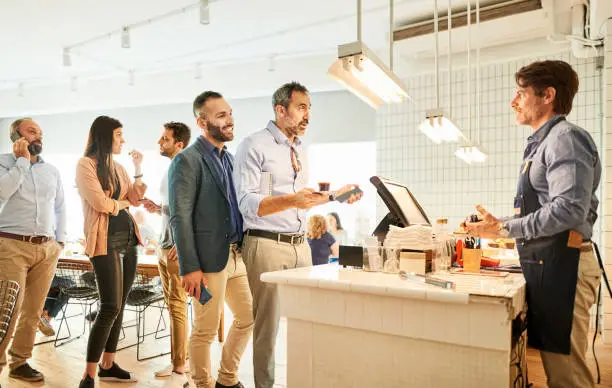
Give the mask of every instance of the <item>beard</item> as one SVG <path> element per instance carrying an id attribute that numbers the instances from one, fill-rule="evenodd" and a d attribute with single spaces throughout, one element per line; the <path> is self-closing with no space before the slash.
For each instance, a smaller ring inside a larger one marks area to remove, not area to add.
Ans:
<path id="1" fill-rule="evenodd" d="M 212 122 L 207 122 L 208 132 L 212 138 L 219 142 L 227 142 L 233 140 L 234 136 L 233 132 L 226 135 L 223 131 L 233 127 L 233 125 L 227 125 L 223 127 L 217 126 L 211 123 Z"/>
<path id="2" fill-rule="evenodd" d="M 290 126 L 286 129 L 290 132 L 289 133 L 295 136 L 302 136 L 305 134 L 308 123 L 309 125 L 309 121 L 308 119 L 304 119 L 301 121 L 294 126 Z"/>
<path id="3" fill-rule="evenodd" d="M 42 151 L 43 147 L 41 142 L 36 141 L 29 144 L 28 145 L 28 150 L 31 156 L 36 156 L 42 153 Z"/>

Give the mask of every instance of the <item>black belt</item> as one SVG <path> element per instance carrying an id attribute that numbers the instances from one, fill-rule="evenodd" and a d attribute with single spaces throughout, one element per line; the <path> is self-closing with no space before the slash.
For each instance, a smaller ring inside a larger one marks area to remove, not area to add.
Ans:
<path id="1" fill-rule="evenodd" d="M 288 243 L 294 245 L 298 245 L 304 242 L 304 234 L 285 234 L 259 230 L 250 229 L 246 231 L 246 235 L 249 236 L 260 237 L 280 242 Z"/>

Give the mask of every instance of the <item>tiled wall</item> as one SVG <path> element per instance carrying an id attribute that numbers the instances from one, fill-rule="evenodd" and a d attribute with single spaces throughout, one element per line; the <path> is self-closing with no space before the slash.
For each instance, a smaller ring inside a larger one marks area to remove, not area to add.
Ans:
<path id="1" fill-rule="evenodd" d="M 604 257 L 606 272 L 612 276 L 612 165 L 612 45 L 608 44 L 605 47 L 605 59 L 603 75 L 604 94 L 603 92 L 604 124 L 603 148 L 606 152 L 602 152 L 604 161 L 604 174 L 602 179 L 605 184 L 605 200 L 603 203 L 603 222 L 602 226 L 604 238 L 602 253 Z M 602 293 L 604 300 L 603 310 L 604 314 L 603 324 L 604 334 L 604 340 L 607 344 L 612 342 L 612 300 L 607 292 L 606 288 L 602 288 Z M 607 20 L 607 41 L 609 42 L 612 37 L 612 20 Z"/>
<path id="2" fill-rule="evenodd" d="M 516 125 L 510 103 L 515 91 L 514 73 L 522 66 L 538 59 L 560 59 L 569 62 L 579 74 L 580 86 L 569 120 L 588 130 L 592 135 L 603 157 L 605 148 L 602 130 L 603 109 L 612 117 L 612 92 L 607 105 L 601 103 L 604 72 L 597 69 L 596 59 L 576 59 L 567 52 L 552 57 L 542 58 L 532 57 L 512 62 L 483 65 L 481 69 L 482 91 L 480 141 L 490 155 L 484 164 L 468 165 L 453 155 L 457 145 L 445 144 L 436 145 L 419 131 L 418 127 L 424 118 L 425 111 L 435 107 L 435 78 L 433 74 L 414 77 L 405 81 L 414 101 L 385 107 L 378 111 L 376 124 L 377 148 L 377 174 L 406 183 L 424 208 L 431 220 L 441 217 L 447 217 L 453 229 L 464 217 L 474 211 L 474 204 L 482 204 L 494 214 L 500 216 L 511 215 L 519 168 L 526 140 L 532 130 L 527 127 L 520 127 Z M 468 119 L 467 70 L 453 71 L 453 107 L 452 118 L 468 136 Z M 440 72 L 441 107 L 448 108 L 448 78 L 446 72 Z M 600 191 L 600 221 L 604 218 L 604 187 L 610 187 L 607 193 L 612 193 L 612 175 L 604 172 L 605 181 Z M 475 86 L 475 80 L 472 84 L 472 139 L 477 137 Z M 612 303 L 607 303 L 606 310 L 610 318 L 604 321 L 605 327 L 612 329 Z M 607 57 L 609 75 L 607 80 L 612 91 L 612 58 Z M 595 225 L 594 240 L 601 242 L 600 222 Z M 379 200 L 377 216 L 382 217 L 387 210 Z M 612 196 L 609 205 L 610 221 L 605 223 L 612 226 Z M 606 249 L 612 255 L 612 236 Z M 612 153 L 612 136 L 607 145 Z M 608 133 L 612 134 L 612 126 L 608 125 Z M 612 163 L 612 158 L 608 158 L 607 164 Z"/>

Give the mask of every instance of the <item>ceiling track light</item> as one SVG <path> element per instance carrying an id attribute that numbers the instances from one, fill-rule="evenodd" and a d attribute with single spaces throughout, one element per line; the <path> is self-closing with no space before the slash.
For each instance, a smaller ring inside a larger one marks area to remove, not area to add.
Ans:
<path id="1" fill-rule="evenodd" d="M 204 25 L 206 25 L 210 24 L 210 13 L 209 0 L 200 0 L 200 23 Z"/>
<path id="2" fill-rule="evenodd" d="M 76 76 L 72 76 L 70 80 L 70 88 L 72 92 L 76 92 L 78 88 L 78 79 Z"/>
<path id="3" fill-rule="evenodd" d="M 269 57 L 268 72 L 274 72 L 276 69 L 276 56 L 274 55 L 270 55 Z"/>
<path id="4" fill-rule="evenodd" d="M 202 66 L 199 62 L 195 64 L 194 73 L 194 78 L 199 80 L 200 79 L 202 78 Z"/>
<path id="5" fill-rule="evenodd" d="M 134 86 L 135 82 L 135 71 L 133 70 L 129 70 L 128 73 L 128 82 L 129 86 Z"/>
<path id="6" fill-rule="evenodd" d="M 63 51 L 63 66 L 68 67 L 69 67 L 72 65 L 71 56 L 70 50 L 68 48 L 64 48 Z"/>
<path id="7" fill-rule="evenodd" d="M 131 47 L 130 36 L 130 29 L 128 26 L 124 26 L 123 28 L 122 26 L 121 37 L 121 47 L 126 49 Z"/>
<path id="8" fill-rule="evenodd" d="M 22 82 L 21 81 L 18 85 L 18 96 L 20 97 L 24 97 L 24 83 Z"/>

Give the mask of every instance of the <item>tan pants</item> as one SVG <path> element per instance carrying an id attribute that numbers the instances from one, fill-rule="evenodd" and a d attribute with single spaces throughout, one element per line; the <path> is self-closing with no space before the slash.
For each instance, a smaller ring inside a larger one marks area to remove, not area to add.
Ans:
<path id="1" fill-rule="evenodd" d="M 546 373 L 549 388 L 592 388 L 596 385 L 593 376 L 586 362 L 586 353 L 588 349 L 588 338 L 590 318 L 589 311 L 595 301 L 600 283 L 601 271 L 593 250 L 589 252 L 582 252 L 580 256 L 577 287 L 576 292 L 571 337 L 571 347 L 569 355 L 560 354 L 543 351 L 540 352 Z"/>
<path id="2" fill-rule="evenodd" d="M 179 274 L 179 267 L 178 260 L 168 260 L 167 257 L 170 249 L 158 248 L 158 255 L 159 260 L 158 264 L 160 277 L 162 281 L 165 302 L 168 307 L 170 319 L 170 330 L 171 356 L 172 364 L 175 368 L 184 366 L 187 358 L 188 346 L 187 296 L 186 290 L 182 287 L 182 283 Z"/>
<path id="3" fill-rule="evenodd" d="M 246 270 L 240 252 L 235 248 L 230 248 L 229 258 L 225 269 L 217 273 L 209 273 L 205 275 L 208 282 L 207 288 L 213 296 L 203 307 L 195 298 L 192 303 L 194 307 L 194 324 L 190 341 L 191 373 L 196 386 L 205 388 L 214 387 L 215 382 L 211 375 L 210 347 L 217 334 L 221 315 L 226 301 L 233 314 L 234 320 L 223 346 L 221 362 L 217 381 L 223 385 L 232 386 L 238 383 L 238 369 L 241 358 L 250 339 L 253 327 L 252 299 L 246 275 Z"/>
<path id="4" fill-rule="evenodd" d="M 275 372 L 275 347 L 280 317 L 278 292 L 275 284 L 261 282 L 259 277 L 262 273 L 312 265 L 312 261 L 310 247 L 306 241 L 298 246 L 259 237 L 245 236 L 243 244 L 243 255 L 248 275 L 249 283 L 253 297 L 253 310 L 255 318 L 253 348 L 255 388 L 272 388 L 274 384 Z"/>
<path id="5" fill-rule="evenodd" d="M 25 364 L 32 354 L 38 323 L 43 310 L 44 303 L 52 281 L 61 249 L 60 245 L 53 240 L 43 244 L 34 244 L 6 238 L 0 238 L 0 280 L 14 280 L 19 284 L 20 290 L 12 319 L 6 337 L 0 345 L 0 374 L 7 361 L 6 350 L 14 332 L 14 336 L 9 353 L 11 357 L 9 368 L 13 370 Z"/>

